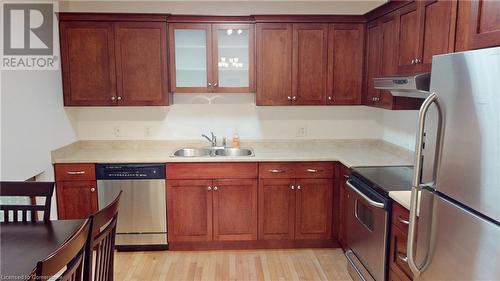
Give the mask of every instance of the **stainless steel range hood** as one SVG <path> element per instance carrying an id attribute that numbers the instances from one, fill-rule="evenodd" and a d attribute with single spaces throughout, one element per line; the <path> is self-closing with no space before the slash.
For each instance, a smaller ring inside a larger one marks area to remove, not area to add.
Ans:
<path id="1" fill-rule="evenodd" d="M 389 77 L 373 78 L 374 82 L 374 88 L 384 90 L 388 90 L 395 96 L 400 96 L 418 98 L 426 98 L 430 94 L 429 90 L 430 86 L 430 73 L 423 73 L 410 76 L 399 76 Z"/>

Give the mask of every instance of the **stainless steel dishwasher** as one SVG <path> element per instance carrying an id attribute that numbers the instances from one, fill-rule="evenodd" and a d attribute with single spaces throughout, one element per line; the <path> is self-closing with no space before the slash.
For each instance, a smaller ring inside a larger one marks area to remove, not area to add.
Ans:
<path id="1" fill-rule="evenodd" d="M 120 201 L 117 226 L 116 245 L 116 249 L 125 251 L 144 250 L 159 250 L 168 248 L 167 235 L 166 202 L 165 169 L 165 164 L 96 164 L 96 172 L 98 192 L 98 203 L 99 209 L 102 209 L 115 199 L 121 190 L 123 191 Z"/>

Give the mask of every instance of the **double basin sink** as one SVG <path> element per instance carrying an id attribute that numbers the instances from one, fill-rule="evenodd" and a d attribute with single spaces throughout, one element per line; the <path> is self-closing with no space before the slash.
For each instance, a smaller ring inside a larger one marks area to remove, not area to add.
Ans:
<path id="1" fill-rule="evenodd" d="M 212 148 L 182 148 L 175 151 L 172 155 L 172 157 L 240 157 L 245 156 L 249 157 L 254 156 L 253 150 L 249 148 L 229 148 L 216 147 Z"/>

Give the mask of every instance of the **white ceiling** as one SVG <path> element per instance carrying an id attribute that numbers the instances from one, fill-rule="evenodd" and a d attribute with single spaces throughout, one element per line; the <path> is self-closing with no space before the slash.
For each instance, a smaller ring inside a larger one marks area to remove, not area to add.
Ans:
<path id="1" fill-rule="evenodd" d="M 365 13 L 387 2 L 387 0 L 312 0 L 308 1 L 300 0 L 276 0 L 272 1 L 260 0 L 240 0 L 236 1 L 224 0 L 212 1 L 214 0 L 158 0 L 142 1 L 114 0 L 88 1 L 69 0 L 65 1 L 59 1 L 59 10 L 62 12 L 119 12 L 152 13 L 191 14 L 204 15 L 247 15 L 270 14 L 337 14 L 360 15 Z"/>

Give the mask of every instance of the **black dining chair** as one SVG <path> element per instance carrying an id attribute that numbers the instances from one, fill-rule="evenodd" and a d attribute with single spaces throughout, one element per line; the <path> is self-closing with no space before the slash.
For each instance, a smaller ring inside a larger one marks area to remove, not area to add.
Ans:
<path id="1" fill-rule="evenodd" d="M 59 281 L 80 281 L 84 280 L 85 268 L 84 262 L 85 258 L 85 252 L 87 248 L 89 234 L 91 227 L 91 219 L 86 219 L 79 229 L 60 247 L 41 261 L 37 262 L 35 273 L 31 280 L 48 280 L 52 278 Z"/>
<path id="2" fill-rule="evenodd" d="M 33 200 L 32 204 L 23 205 L 19 204 L 0 204 L 0 219 L 4 222 L 26 222 L 31 221 L 33 222 L 38 220 L 38 212 L 43 211 L 43 220 L 46 221 L 50 220 L 51 199 L 54 191 L 54 182 L 22 182 L 2 181 L 0 184 L 0 197 L 29 197 L 31 199 L 38 197 L 44 197 L 45 201 L 43 205 L 37 205 L 35 200 Z"/>
<path id="3" fill-rule="evenodd" d="M 87 247 L 86 264 L 89 265 L 87 273 L 84 278 L 85 281 L 113 281 L 114 261 L 114 254 L 116 230 L 119 202 L 122 192 L 121 190 L 117 197 L 108 205 L 90 216 L 92 222 L 91 231 L 89 234 L 89 242 Z M 95 256 L 95 262 L 93 261 Z"/>

